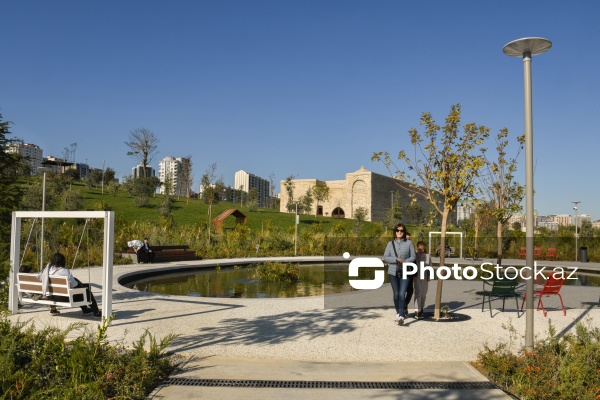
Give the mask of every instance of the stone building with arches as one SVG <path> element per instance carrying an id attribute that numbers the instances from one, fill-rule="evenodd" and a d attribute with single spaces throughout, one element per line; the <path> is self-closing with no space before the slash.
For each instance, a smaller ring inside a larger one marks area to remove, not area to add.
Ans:
<path id="1" fill-rule="evenodd" d="M 384 220 L 388 214 L 392 204 L 392 196 L 400 195 L 400 204 L 409 204 L 411 200 L 407 192 L 398 186 L 397 180 L 389 176 L 382 175 L 368 170 L 364 166 L 355 172 L 347 173 L 344 180 L 322 181 L 315 179 L 293 179 L 293 196 L 295 200 L 306 194 L 309 189 L 318 185 L 326 185 L 329 189 L 329 199 L 319 204 L 314 200 L 310 214 L 328 216 L 335 218 L 353 218 L 357 209 L 362 206 L 366 211 L 366 220 L 376 222 Z M 280 185 L 280 212 L 287 212 L 289 200 L 285 186 L 286 180 L 281 180 Z M 426 211 L 429 207 L 423 200 L 419 200 Z"/>

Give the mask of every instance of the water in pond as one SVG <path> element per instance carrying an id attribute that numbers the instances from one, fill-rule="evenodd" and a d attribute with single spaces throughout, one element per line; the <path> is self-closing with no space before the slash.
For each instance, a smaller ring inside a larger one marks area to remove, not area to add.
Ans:
<path id="1" fill-rule="evenodd" d="M 270 282 L 253 279 L 254 267 L 223 268 L 219 270 L 211 269 L 201 269 L 193 271 L 159 275 L 134 282 L 128 285 L 144 291 L 163 294 L 184 295 L 203 297 L 260 298 L 299 297 L 350 292 L 355 290 L 348 284 L 348 263 L 341 264 L 317 264 L 300 266 L 300 274 L 299 281 L 295 283 Z M 600 275 L 580 275 L 577 281 L 566 281 L 568 285 L 595 286 L 600 288 Z M 360 279 L 373 279 L 374 270 L 360 268 Z M 385 278 L 387 283 L 387 273 Z"/>

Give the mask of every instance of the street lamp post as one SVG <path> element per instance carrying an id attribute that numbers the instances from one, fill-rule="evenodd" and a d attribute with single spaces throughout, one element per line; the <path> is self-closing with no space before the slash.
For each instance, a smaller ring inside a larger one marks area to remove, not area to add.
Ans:
<path id="1" fill-rule="evenodd" d="M 578 204 L 582 201 L 572 201 L 574 202 L 571 202 L 575 204 L 573 208 L 575 211 L 575 257 L 575 261 L 578 261 Z"/>
<path id="2" fill-rule="evenodd" d="M 504 54 L 515 57 L 522 57 L 523 61 L 524 75 L 524 102 L 525 124 L 526 176 L 526 265 L 530 267 L 527 278 L 526 285 L 526 303 L 527 307 L 526 320 L 525 345 L 528 351 L 533 350 L 534 332 L 533 298 L 534 292 L 533 272 L 534 260 L 533 254 L 534 246 L 534 202 L 533 169 L 533 138 L 532 105 L 531 60 L 532 56 L 543 53 L 551 48 L 552 43 L 545 38 L 533 37 L 515 40 L 510 42 L 503 47 Z"/>

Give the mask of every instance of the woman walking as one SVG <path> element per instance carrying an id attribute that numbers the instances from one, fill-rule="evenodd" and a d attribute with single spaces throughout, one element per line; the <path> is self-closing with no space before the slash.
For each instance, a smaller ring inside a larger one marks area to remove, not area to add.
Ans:
<path id="1" fill-rule="evenodd" d="M 407 239 L 408 232 L 404 224 L 398 223 L 394 230 L 394 239 L 387 244 L 384 254 L 384 262 L 388 263 L 388 273 L 393 291 L 393 300 L 396 313 L 395 320 L 399 325 L 403 325 L 404 321 L 404 311 L 406 303 L 406 293 L 409 286 L 412 282 L 412 276 L 403 277 L 403 273 L 404 269 L 401 265 L 406 262 L 413 262 L 417 259 L 413 243 Z"/>

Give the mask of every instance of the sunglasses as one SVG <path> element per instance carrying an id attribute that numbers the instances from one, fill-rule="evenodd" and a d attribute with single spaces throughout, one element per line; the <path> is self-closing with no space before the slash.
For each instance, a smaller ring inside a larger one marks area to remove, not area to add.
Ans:
<path id="1" fill-rule="evenodd" d="M 404 232 L 404 229 L 396 229 L 396 232 Z"/>

